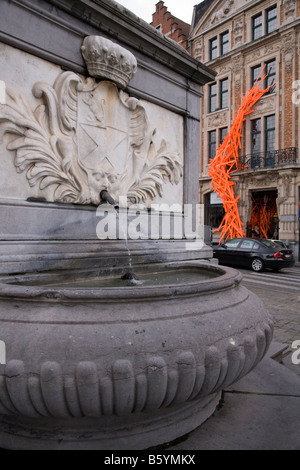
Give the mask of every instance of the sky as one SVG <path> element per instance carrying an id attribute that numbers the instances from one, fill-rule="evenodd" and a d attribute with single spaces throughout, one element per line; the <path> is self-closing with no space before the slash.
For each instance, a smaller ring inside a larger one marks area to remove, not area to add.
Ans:
<path id="1" fill-rule="evenodd" d="M 156 4 L 160 0 L 116 0 L 117 2 L 125 7 L 148 23 L 152 22 L 152 15 L 156 9 Z M 166 6 L 171 14 L 185 22 L 191 24 L 193 12 L 193 6 L 197 4 L 201 3 L 202 0 L 164 0 L 164 6 Z"/>

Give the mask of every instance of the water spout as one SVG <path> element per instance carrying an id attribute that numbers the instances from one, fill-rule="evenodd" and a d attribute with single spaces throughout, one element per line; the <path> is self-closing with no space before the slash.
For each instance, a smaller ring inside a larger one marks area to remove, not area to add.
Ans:
<path id="1" fill-rule="evenodd" d="M 117 211 L 119 209 L 119 205 L 117 203 L 108 192 L 107 190 L 102 190 L 100 193 L 100 204 L 107 203 L 111 204 Z"/>

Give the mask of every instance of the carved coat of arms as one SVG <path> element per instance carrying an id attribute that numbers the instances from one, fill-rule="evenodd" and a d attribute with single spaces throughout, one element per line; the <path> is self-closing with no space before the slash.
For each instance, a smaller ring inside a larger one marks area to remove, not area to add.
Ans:
<path id="1" fill-rule="evenodd" d="M 40 100 L 34 110 L 26 97 L 7 88 L 6 104 L 1 108 L 0 121 L 9 137 L 7 149 L 15 152 L 15 165 L 18 172 L 24 172 L 30 186 L 38 186 L 41 191 L 51 188 L 51 200 L 56 202 L 99 205 L 100 200 L 100 190 L 105 189 L 109 190 L 113 197 L 125 196 L 130 203 L 148 203 L 158 196 L 162 196 L 165 182 L 169 181 L 173 184 L 178 184 L 182 176 L 182 159 L 177 152 L 169 151 L 165 140 L 161 139 L 159 148 L 154 147 L 153 136 L 156 131 L 149 122 L 145 109 L 139 100 L 130 96 L 123 90 L 137 68 L 134 56 L 124 49 L 108 40 L 97 36 L 89 36 L 83 44 L 82 51 L 90 73 L 96 76 L 85 79 L 70 71 L 60 73 L 53 85 L 38 80 L 34 85 L 31 93 Z"/>

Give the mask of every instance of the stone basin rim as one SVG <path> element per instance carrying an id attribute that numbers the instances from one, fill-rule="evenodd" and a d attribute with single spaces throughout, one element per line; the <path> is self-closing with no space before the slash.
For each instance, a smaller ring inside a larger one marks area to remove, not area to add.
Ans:
<path id="1" fill-rule="evenodd" d="M 223 266 L 209 265 L 199 262 L 185 262 L 183 263 L 168 263 L 159 269 L 179 268 L 183 269 L 194 268 L 198 268 L 202 271 L 205 270 L 219 274 L 215 277 L 197 281 L 192 281 L 173 284 L 130 286 L 126 285 L 123 287 L 66 287 L 34 285 L 28 285 L 19 283 L 24 278 L 24 274 L 16 275 L 13 280 L 12 276 L 7 276 L 0 278 L 0 299 L 5 299 L 10 298 L 23 300 L 55 301 L 65 300 L 74 302 L 84 300 L 97 301 L 105 301 L 110 300 L 119 301 L 123 299 L 140 299 L 149 297 L 153 298 L 181 296 L 203 295 L 210 292 L 216 292 L 235 287 L 242 281 L 242 274 L 238 271 L 232 268 Z M 141 272 L 137 269 L 137 273 Z"/>

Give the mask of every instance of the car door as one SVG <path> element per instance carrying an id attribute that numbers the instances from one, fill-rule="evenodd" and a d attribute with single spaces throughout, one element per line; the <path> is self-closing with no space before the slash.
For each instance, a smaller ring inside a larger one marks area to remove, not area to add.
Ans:
<path id="1" fill-rule="evenodd" d="M 233 265 L 237 264 L 236 255 L 237 250 L 240 243 L 240 239 L 233 239 L 224 243 L 222 247 L 223 249 L 221 253 L 220 251 L 220 255 L 219 260 L 221 264 L 228 264 Z"/>
<path id="2" fill-rule="evenodd" d="M 239 260 L 240 266 L 249 266 L 251 258 L 254 256 L 255 252 L 259 247 L 258 242 L 257 244 L 255 240 L 251 240 L 246 239 L 242 240 L 237 250 L 237 254 L 236 255 Z"/>

